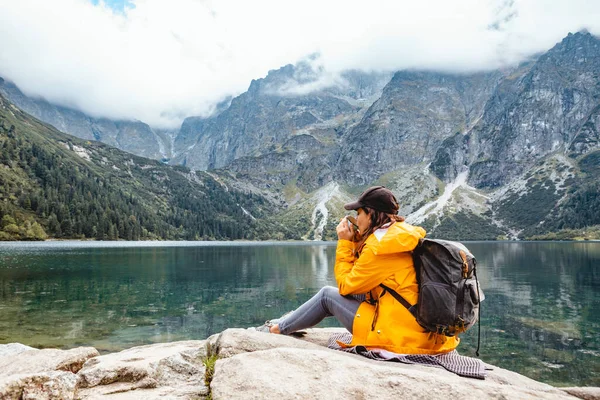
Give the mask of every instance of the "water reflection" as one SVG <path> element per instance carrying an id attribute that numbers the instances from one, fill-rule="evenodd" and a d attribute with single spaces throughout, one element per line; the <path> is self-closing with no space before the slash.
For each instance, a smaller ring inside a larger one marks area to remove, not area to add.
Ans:
<path id="1" fill-rule="evenodd" d="M 311 247 L 311 264 L 316 286 L 322 287 L 330 284 L 330 276 L 329 265 L 327 251 L 327 246 L 323 245 Z"/>
<path id="2" fill-rule="evenodd" d="M 600 267 L 600 243 L 548 243 L 472 243 L 468 246 L 478 258 L 481 277 L 489 300 L 484 303 L 483 314 L 484 358 L 488 361 L 507 368 L 518 370 L 533 378 L 559 385 L 569 382 L 584 385 L 598 385 L 600 381 L 600 361 L 596 353 L 600 347 L 600 339 L 597 332 L 600 327 L 600 282 L 597 278 Z M 467 348 L 475 345 L 476 332 L 468 332 L 463 343 Z"/>
<path id="3" fill-rule="evenodd" d="M 38 246 L 16 244 L 0 245 L 0 343 L 19 342 L 38 347 L 71 347 L 90 344 L 102 351 L 113 351 L 140 344 L 193 338 L 203 339 L 228 327 L 246 327 L 255 325 L 295 308 L 325 285 L 335 285 L 333 274 L 335 245 L 331 243 L 251 245 L 245 244 L 185 245 L 147 246 L 96 244 L 45 244 Z M 478 275 L 486 294 L 482 312 L 482 357 L 485 361 L 522 373 L 536 379 L 559 385 L 600 385 L 600 243 L 467 243 L 478 260 Z M 465 334 L 459 350 L 464 354 L 472 355 L 476 346 L 477 328 Z M 332 319 L 324 325 L 337 325 Z"/>

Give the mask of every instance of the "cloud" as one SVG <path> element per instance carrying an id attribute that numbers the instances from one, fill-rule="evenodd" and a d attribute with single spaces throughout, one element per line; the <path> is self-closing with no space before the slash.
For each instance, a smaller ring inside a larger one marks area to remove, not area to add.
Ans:
<path id="1" fill-rule="evenodd" d="M 79 109 L 93 116 L 117 119 L 138 119 L 157 127 L 177 128 L 185 116 L 207 115 L 219 101 L 246 90 L 251 80 L 265 76 L 268 71 L 318 53 L 324 76 L 319 82 L 336 82 L 335 74 L 347 69 L 389 71 L 411 68 L 464 72 L 489 69 L 513 64 L 534 53 L 547 50 L 567 34 L 584 28 L 600 36 L 600 2 L 585 0 L 464 0 L 460 1 L 432 0 L 425 2 L 389 0 L 327 0 L 282 1 L 278 0 L 129 0 L 130 6 L 116 12 L 103 2 L 94 5 L 90 0 L 0 0 L 0 76 L 12 80 L 29 95 L 41 96 L 50 101 Z M 301 88 L 287 88 L 287 93 L 304 93 L 317 85 L 304 84 Z"/>
<path id="2" fill-rule="evenodd" d="M 316 53 L 297 61 L 294 65 L 293 71 L 290 75 L 286 74 L 283 79 L 270 79 L 269 83 L 261 88 L 263 93 L 281 96 L 302 96 L 319 90 L 325 88 L 334 86 L 339 87 L 347 86 L 348 83 L 340 74 L 327 71 L 324 66 L 320 54 Z"/>

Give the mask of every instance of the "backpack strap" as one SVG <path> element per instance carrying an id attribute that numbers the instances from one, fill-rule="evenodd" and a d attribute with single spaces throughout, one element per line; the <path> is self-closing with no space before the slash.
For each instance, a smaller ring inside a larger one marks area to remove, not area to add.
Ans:
<path id="1" fill-rule="evenodd" d="M 416 305 L 412 305 L 404 298 L 394 290 L 390 288 L 383 284 L 378 285 L 381 286 L 384 290 L 384 294 L 386 291 L 388 292 L 399 302 L 414 316 L 416 317 Z"/>
<path id="2" fill-rule="evenodd" d="M 481 298 L 480 296 L 479 285 L 476 273 L 476 269 L 475 267 L 473 271 L 475 278 L 477 287 L 478 305 L 478 340 L 476 352 L 476 356 L 479 357 L 480 344 L 481 336 Z"/>

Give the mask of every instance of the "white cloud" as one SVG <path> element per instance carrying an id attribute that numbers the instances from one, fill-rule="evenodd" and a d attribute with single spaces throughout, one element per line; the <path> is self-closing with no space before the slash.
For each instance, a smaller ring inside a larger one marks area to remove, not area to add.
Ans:
<path id="1" fill-rule="evenodd" d="M 323 81 L 336 81 L 332 76 L 343 69 L 388 70 L 419 68 L 453 71 L 471 71 L 513 64 L 533 53 L 547 50 L 569 33 L 585 28 L 600 36 L 600 2 L 585 0 L 479 0 L 410 2 L 397 0 L 318 0 L 289 1 L 273 0 L 133 0 L 134 7 L 119 14 L 102 5 L 94 6 L 87 0 L 0 0 L 0 75 L 13 81 L 28 94 L 42 96 L 51 101 L 77 108 L 91 115 L 142 120 L 154 126 L 177 127 L 185 116 L 207 114 L 219 100 L 246 90 L 251 80 L 266 75 L 267 71 L 298 60 L 316 52 L 321 54 L 319 61 L 327 74 Z"/>

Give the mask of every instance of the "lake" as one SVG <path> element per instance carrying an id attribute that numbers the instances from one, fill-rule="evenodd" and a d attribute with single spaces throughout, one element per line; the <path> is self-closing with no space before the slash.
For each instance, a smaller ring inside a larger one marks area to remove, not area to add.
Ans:
<path id="1" fill-rule="evenodd" d="M 334 275 L 335 243 L 318 242 L 294 243 L 170 242 L 63 242 L 15 243 L 0 243 L 0 343 L 18 342 L 35 347 L 70 348 L 80 346 L 92 346 L 103 352 L 111 352 L 142 344 L 189 339 L 203 339 L 226 328 L 255 326 L 295 308 L 325 285 L 335 285 Z M 485 361 L 557 386 L 600 386 L 600 242 L 471 242 L 466 244 L 478 259 L 478 276 L 486 297 L 482 309 L 481 338 L 481 358 Z M 477 342 L 477 327 L 464 334 L 459 350 L 460 354 L 473 356 Z M 340 326 L 331 318 L 319 326 Z"/>

